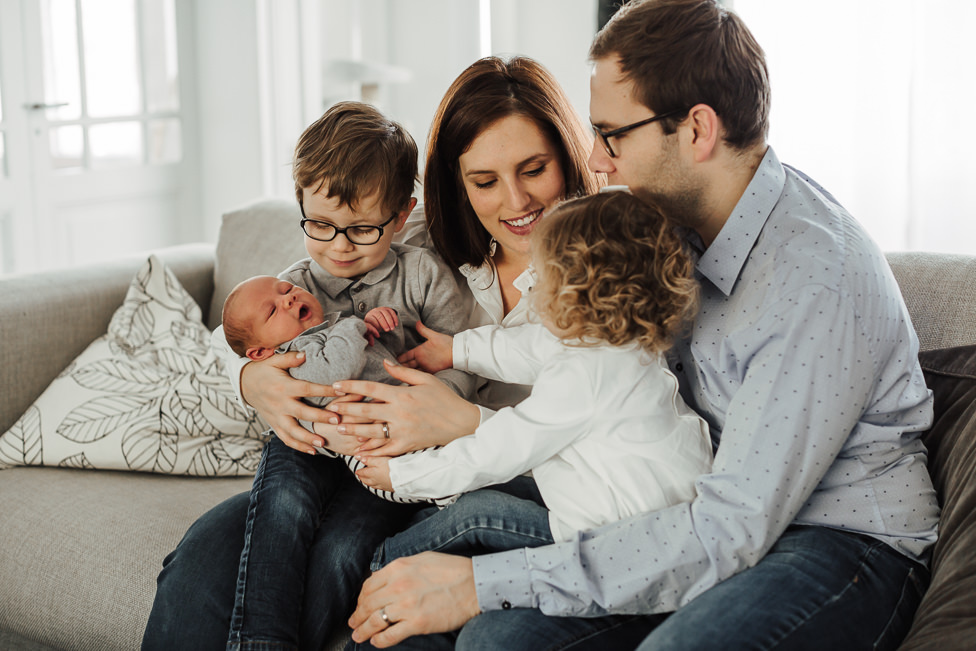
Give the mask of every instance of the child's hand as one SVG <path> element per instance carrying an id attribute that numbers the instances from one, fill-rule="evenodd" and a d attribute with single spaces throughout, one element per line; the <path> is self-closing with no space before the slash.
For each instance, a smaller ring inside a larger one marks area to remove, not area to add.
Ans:
<path id="1" fill-rule="evenodd" d="M 453 367 L 453 337 L 429 329 L 418 320 L 416 324 L 416 330 L 426 341 L 418 346 L 398 356 L 398 362 L 410 368 L 418 368 L 429 373 L 433 373 Z"/>
<path id="2" fill-rule="evenodd" d="M 389 457 L 375 456 L 377 457 L 367 457 L 356 457 L 363 463 L 367 465 L 363 468 L 359 469 L 356 474 L 363 483 L 372 488 L 392 492 L 393 488 L 390 478 L 389 463 Z"/>

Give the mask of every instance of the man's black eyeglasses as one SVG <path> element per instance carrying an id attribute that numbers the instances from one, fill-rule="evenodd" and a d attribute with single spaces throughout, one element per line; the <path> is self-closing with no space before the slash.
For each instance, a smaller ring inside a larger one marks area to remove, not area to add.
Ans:
<path id="1" fill-rule="evenodd" d="M 391 223 L 399 215 L 395 212 L 388 220 L 378 226 L 370 225 L 355 225 L 342 228 L 328 222 L 309 219 L 305 217 L 304 208 L 301 207 L 302 214 L 301 227 L 309 238 L 319 241 L 328 242 L 334 240 L 339 234 L 343 234 L 350 243 L 358 245 L 370 245 L 375 244 L 382 238 L 384 227 Z"/>
<path id="2" fill-rule="evenodd" d="M 686 109 L 679 109 L 654 116 L 650 118 L 640 121 L 608 131 L 603 131 L 594 125 L 591 125 L 594 132 L 602 141 L 605 149 L 610 158 L 615 158 L 616 154 L 613 150 L 611 145 L 609 139 L 637 128 L 660 120 L 688 112 Z"/>

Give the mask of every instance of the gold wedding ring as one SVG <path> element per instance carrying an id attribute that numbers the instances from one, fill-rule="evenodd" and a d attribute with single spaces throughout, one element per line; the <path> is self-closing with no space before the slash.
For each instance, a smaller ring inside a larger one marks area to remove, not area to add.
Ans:
<path id="1" fill-rule="evenodd" d="M 390 620 L 388 615 L 386 614 L 385 607 L 381 608 L 380 612 L 381 618 L 384 622 L 386 626 L 390 626 Z"/>
<path id="2" fill-rule="evenodd" d="M 385 438 L 388 439 L 390 438 L 389 426 L 388 423 L 383 422 L 382 426 L 382 430 Z"/>

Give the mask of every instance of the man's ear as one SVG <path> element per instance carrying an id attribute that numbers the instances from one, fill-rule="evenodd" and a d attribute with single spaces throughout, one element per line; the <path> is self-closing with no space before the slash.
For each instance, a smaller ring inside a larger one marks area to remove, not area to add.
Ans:
<path id="1" fill-rule="evenodd" d="M 247 349 L 245 355 L 253 361 L 260 361 L 266 359 L 274 354 L 274 350 L 266 347 L 253 346 Z"/>
<path id="2" fill-rule="evenodd" d="M 397 220 L 394 222 L 395 226 L 395 232 L 400 232 L 403 228 L 409 216 L 417 204 L 417 199 L 412 196 L 407 205 L 398 213 Z"/>
<path id="3" fill-rule="evenodd" d="M 703 162 L 708 160 L 714 153 L 720 141 L 721 122 L 714 109 L 706 104 L 698 104 L 690 109 L 687 119 L 691 135 L 690 142 L 693 152 L 695 162 Z"/>

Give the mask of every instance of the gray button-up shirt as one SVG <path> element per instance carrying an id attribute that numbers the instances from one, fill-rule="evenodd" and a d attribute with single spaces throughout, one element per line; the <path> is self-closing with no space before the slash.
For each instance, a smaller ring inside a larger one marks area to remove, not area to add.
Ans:
<path id="1" fill-rule="evenodd" d="M 398 353 L 412 348 L 425 341 L 416 333 L 415 326 L 418 319 L 434 331 L 452 335 L 467 327 L 467 316 L 461 294 L 452 272 L 432 251 L 394 242 L 382 263 L 375 268 L 356 278 L 340 278 L 330 274 L 310 258 L 300 260 L 277 276 L 308 290 L 320 301 L 326 313 L 338 312 L 342 315 L 363 318 L 368 311 L 377 307 L 391 307 L 397 310 L 401 327 L 385 336 L 397 339 L 385 342 L 389 349 Z M 436 374 L 462 397 L 470 397 L 475 389 L 476 378 L 462 371 L 447 369 Z"/>
<path id="2" fill-rule="evenodd" d="M 918 437 L 932 422 L 932 401 L 917 360 L 918 342 L 899 290 L 883 256 L 858 223 L 825 192 L 793 169 L 782 166 L 771 148 L 716 240 L 700 254 L 696 271 L 702 286 L 701 308 L 691 333 L 672 350 L 669 361 L 680 381 L 682 395 L 709 423 L 716 454 L 712 473 L 698 479 L 696 500 L 584 533 L 571 542 L 474 558 L 474 570 L 480 608 L 537 607 L 547 614 L 591 616 L 614 613 L 671 612 L 719 582 L 758 562 L 791 523 L 818 525 L 855 531 L 881 539 L 909 557 L 921 559 L 936 537 L 939 508 L 926 466 L 926 452 Z"/>

